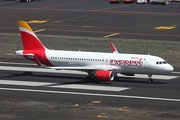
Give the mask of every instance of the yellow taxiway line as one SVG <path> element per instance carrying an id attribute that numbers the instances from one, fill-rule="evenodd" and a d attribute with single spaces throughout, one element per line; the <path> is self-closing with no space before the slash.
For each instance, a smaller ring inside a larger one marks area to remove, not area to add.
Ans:
<path id="1" fill-rule="evenodd" d="M 112 34 L 111 34 L 104 36 L 106 38 L 120 34 L 118 33 L 114 33 Z"/>
<path id="2" fill-rule="evenodd" d="M 34 33 L 41 32 L 41 31 L 45 31 L 47 29 L 42 29 L 34 31 Z"/>
<path id="3" fill-rule="evenodd" d="M 174 29 L 179 25 L 172 25 L 170 26 L 160 26 L 153 28 L 156 30 L 170 30 Z"/>

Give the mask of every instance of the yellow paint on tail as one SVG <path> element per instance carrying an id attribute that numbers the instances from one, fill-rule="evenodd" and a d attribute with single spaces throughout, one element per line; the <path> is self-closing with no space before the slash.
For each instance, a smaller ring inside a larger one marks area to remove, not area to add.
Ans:
<path id="1" fill-rule="evenodd" d="M 35 33 L 33 31 L 27 23 L 28 22 L 22 21 L 18 21 L 19 28 L 20 27 L 27 29 L 32 32 Z"/>

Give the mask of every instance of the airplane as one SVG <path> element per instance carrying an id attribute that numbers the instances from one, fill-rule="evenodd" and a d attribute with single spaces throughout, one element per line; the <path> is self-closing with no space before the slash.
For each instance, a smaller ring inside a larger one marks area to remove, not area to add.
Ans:
<path id="1" fill-rule="evenodd" d="M 133 76 L 136 74 L 147 74 L 149 78 L 148 82 L 151 83 L 153 82 L 152 75 L 159 74 L 166 74 L 171 73 L 174 69 L 171 65 L 167 63 L 164 59 L 157 56 L 140 54 L 131 54 L 119 53 L 111 41 L 110 44 L 111 48 L 113 52 L 114 53 L 96 52 L 75 51 L 57 50 L 51 50 L 45 47 L 36 35 L 28 24 L 24 21 L 18 21 L 19 28 L 22 41 L 23 49 L 24 50 L 21 50 L 15 51 L 16 55 L 24 56 L 26 58 L 35 62 L 39 66 L 40 66 L 51 69 L 60 70 L 75 70 L 80 71 L 87 72 L 89 77 L 92 78 L 90 77 L 97 78 L 95 79 L 103 82 L 112 81 L 116 78 L 116 77 L 118 73 L 129 76 Z"/>

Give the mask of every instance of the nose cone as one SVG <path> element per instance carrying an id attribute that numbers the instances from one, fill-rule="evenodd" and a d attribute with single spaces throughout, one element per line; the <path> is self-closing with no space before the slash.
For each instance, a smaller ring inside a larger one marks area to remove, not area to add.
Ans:
<path id="1" fill-rule="evenodd" d="M 171 72 L 175 69 L 169 64 L 166 68 L 167 73 L 168 72 Z"/>

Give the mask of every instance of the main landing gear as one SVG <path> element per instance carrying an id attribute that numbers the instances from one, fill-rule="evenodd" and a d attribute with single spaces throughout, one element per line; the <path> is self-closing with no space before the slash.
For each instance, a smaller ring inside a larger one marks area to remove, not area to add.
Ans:
<path id="1" fill-rule="evenodd" d="M 148 82 L 151 83 L 153 83 L 152 76 L 152 74 L 150 74 L 148 75 L 149 79 Z"/>

